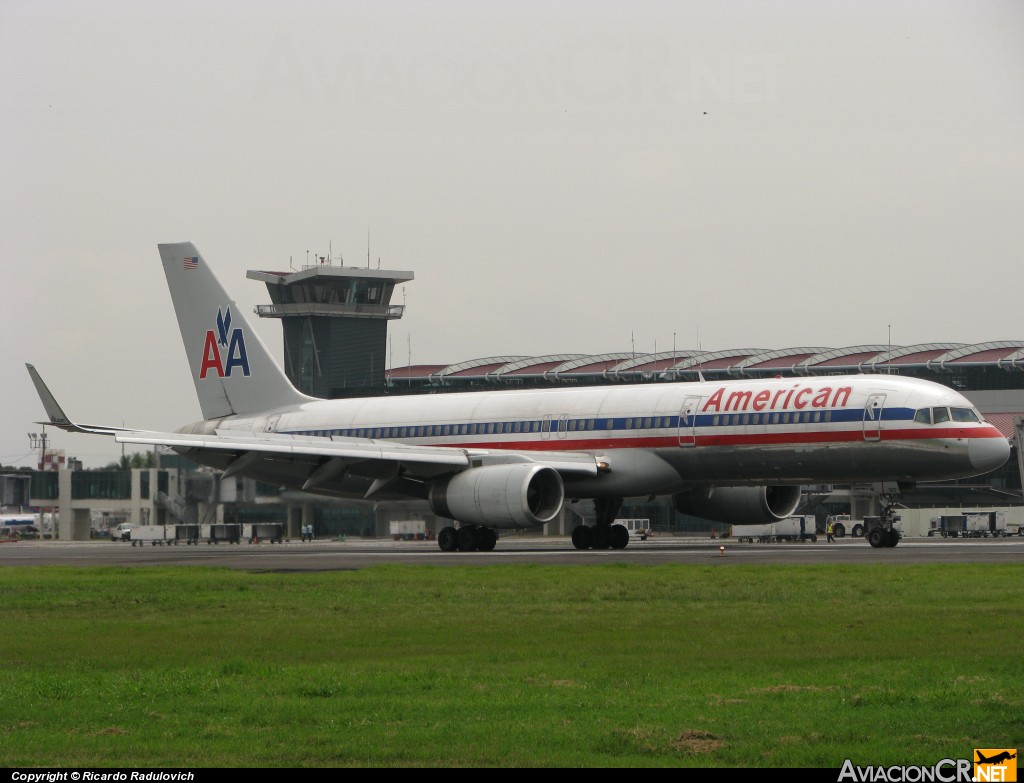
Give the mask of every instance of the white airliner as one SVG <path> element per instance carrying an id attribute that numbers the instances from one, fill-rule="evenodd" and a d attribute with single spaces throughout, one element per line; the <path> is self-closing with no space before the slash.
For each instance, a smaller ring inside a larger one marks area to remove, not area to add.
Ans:
<path id="1" fill-rule="evenodd" d="M 554 520 L 567 500 L 594 499 L 597 525 L 576 527 L 571 537 L 577 548 L 625 548 L 629 534 L 613 521 L 624 497 L 669 495 L 678 511 L 736 525 L 777 521 L 794 513 L 804 484 L 887 482 L 903 485 L 981 475 L 1000 466 L 1009 458 L 1009 442 L 959 393 L 936 383 L 890 375 L 862 375 L 661 383 L 547 390 L 500 391 L 327 400 L 306 396 L 293 387 L 191 242 L 158 245 L 204 419 L 169 433 L 71 423 L 30 364 L 29 369 L 52 425 L 71 431 L 108 434 L 120 443 L 165 445 L 201 464 L 290 488 L 339 497 L 422 499 L 440 516 L 454 521 L 436 536 L 442 551 L 494 549 L 498 529 L 534 528 Z M 895 546 L 899 536 L 888 521 L 868 537 L 873 547 Z"/>

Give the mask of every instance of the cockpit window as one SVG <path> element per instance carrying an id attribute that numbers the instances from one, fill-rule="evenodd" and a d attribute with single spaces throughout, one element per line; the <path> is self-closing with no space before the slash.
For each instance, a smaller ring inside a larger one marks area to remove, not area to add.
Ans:
<path id="1" fill-rule="evenodd" d="M 950 418 L 949 409 L 944 407 L 933 409 L 933 422 L 937 424 L 942 422 L 949 421 Z"/>
<path id="2" fill-rule="evenodd" d="M 976 411 L 971 408 L 951 408 L 953 422 L 978 422 L 980 418 Z"/>
<path id="3" fill-rule="evenodd" d="M 931 410 L 928 408 L 923 408 L 916 411 L 914 421 L 918 423 L 931 424 Z"/>

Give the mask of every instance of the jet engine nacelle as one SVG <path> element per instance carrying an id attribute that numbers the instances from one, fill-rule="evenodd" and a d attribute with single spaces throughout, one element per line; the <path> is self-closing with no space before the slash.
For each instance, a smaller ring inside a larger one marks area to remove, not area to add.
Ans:
<path id="1" fill-rule="evenodd" d="M 793 515 L 800 501 L 802 492 L 799 486 L 761 486 L 757 487 L 707 487 L 673 495 L 673 505 L 677 511 L 715 521 L 732 524 L 761 524 L 779 521 Z"/>
<path id="2" fill-rule="evenodd" d="M 459 473 L 446 481 L 433 484 L 428 496 L 431 509 L 438 515 L 466 523 L 495 528 L 528 528 L 542 525 L 555 518 L 563 505 L 564 491 L 560 475 L 552 468 L 534 463 L 513 463 L 472 468 Z"/>

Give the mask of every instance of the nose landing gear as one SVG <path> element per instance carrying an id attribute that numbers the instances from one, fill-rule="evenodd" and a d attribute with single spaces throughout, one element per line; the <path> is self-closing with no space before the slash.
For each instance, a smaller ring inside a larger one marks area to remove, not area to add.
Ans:
<path id="1" fill-rule="evenodd" d="M 877 520 L 872 519 L 866 520 L 865 527 L 866 538 L 872 548 L 890 548 L 898 545 L 901 533 L 894 527 L 894 522 L 899 521 L 900 517 L 895 513 L 896 503 L 892 497 L 885 497 L 885 507 Z"/>

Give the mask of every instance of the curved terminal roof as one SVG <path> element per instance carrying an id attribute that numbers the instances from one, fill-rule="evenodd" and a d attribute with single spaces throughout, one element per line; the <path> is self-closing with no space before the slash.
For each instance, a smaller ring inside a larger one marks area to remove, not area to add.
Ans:
<path id="1" fill-rule="evenodd" d="M 557 382 L 587 379 L 623 380 L 672 379 L 685 373 L 714 372 L 739 377 L 782 371 L 805 375 L 836 373 L 871 373 L 912 366 L 940 371 L 963 365 L 989 364 L 1000 368 L 1024 370 L 1024 341 L 999 341 L 976 344 L 935 343 L 900 346 L 871 344 L 840 348 L 818 347 L 797 347 L 785 349 L 732 349 L 713 352 L 685 350 L 644 354 L 630 352 L 598 354 L 559 354 L 533 357 L 518 355 L 480 358 L 449 365 L 420 365 L 394 368 L 387 373 L 389 380 L 441 384 L 453 382 L 480 380 L 496 383 L 511 383 L 528 378 Z"/>

